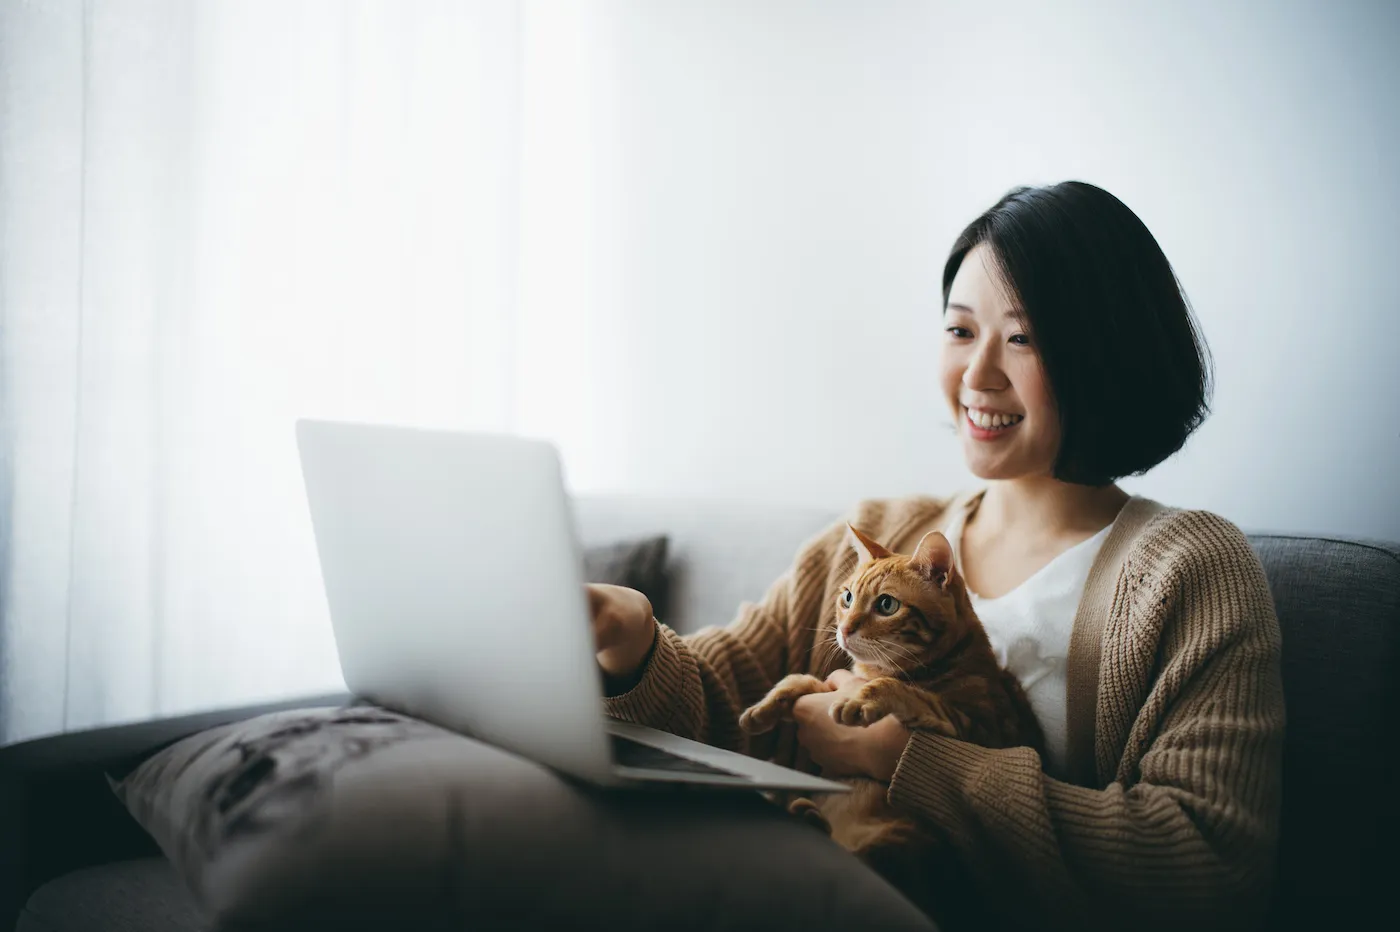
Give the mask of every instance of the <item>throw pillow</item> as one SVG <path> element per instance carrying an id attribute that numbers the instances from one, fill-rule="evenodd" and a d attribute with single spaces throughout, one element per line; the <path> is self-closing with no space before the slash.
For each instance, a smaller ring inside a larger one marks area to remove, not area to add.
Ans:
<path id="1" fill-rule="evenodd" d="M 162 750 L 113 787 L 132 814 L 155 838 L 208 915 L 213 930 L 606 928 L 616 930 L 877 928 L 930 930 L 933 925 L 880 878 L 820 833 L 752 792 L 605 791 L 580 784 L 519 756 L 371 705 L 274 713 L 202 732 Z"/>
<path id="2" fill-rule="evenodd" d="M 667 536 L 655 536 L 632 541 L 588 547 L 584 553 L 584 566 L 585 578 L 588 582 L 613 584 L 635 589 L 646 595 L 651 602 L 655 616 L 664 619 L 667 615 L 666 601 L 669 588 L 667 560 L 669 542 Z"/>

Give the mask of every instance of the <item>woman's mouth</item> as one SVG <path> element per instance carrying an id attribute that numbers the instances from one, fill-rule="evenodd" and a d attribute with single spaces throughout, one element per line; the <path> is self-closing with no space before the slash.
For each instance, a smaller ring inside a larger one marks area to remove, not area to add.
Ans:
<path id="1" fill-rule="evenodd" d="M 1024 415 L 1003 413 L 964 407 L 964 418 L 969 434 L 973 439 L 985 441 L 995 440 L 1003 438 L 1024 420 Z"/>

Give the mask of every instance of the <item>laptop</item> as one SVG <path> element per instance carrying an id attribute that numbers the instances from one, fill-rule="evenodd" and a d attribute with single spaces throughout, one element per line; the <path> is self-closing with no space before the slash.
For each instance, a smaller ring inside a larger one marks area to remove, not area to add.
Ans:
<path id="1" fill-rule="evenodd" d="M 606 716 L 584 585 L 580 546 L 558 452 L 546 442 L 505 435 L 303 420 L 295 426 L 305 486 L 339 660 L 346 685 L 356 696 L 501 747 L 583 781 L 608 787 L 684 784 L 717 788 L 844 792 L 847 785 Z"/>

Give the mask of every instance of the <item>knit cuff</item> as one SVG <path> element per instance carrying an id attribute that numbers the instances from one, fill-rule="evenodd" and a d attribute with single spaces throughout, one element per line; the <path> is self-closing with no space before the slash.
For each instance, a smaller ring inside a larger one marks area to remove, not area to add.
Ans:
<path id="1" fill-rule="evenodd" d="M 972 832 L 973 811 L 968 799 L 987 766 L 995 759 L 996 752 L 987 748 L 923 731 L 915 730 L 898 763 L 890 785 L 889 800 L 895 807 L 915 812 L 933 822 L 953 836 L 967 836 Z"/>
<path id="2" fill-rule="evenodd" d="M 634 688 L 621 695 L 604 699 L 606 714 L 622 720 L 664 730 L 673 718 L 682 692 L 684 665 L 681 658 L 679 636 L 667 626 L 657 622 L 657 635 L 652 654 L 639 681 Z"/>

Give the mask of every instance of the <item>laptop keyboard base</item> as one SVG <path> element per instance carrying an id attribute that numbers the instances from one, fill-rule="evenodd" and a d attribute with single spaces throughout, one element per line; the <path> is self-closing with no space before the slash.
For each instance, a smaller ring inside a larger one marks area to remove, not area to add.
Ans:
<path id="1" fill-rule="evenodd" d="M 703 775 L 715 775 L 733 777 L 742 777 L 742 775 L 677 755 L 612 733 L 610 739 L 614 763 L 631 768 Z"/>

